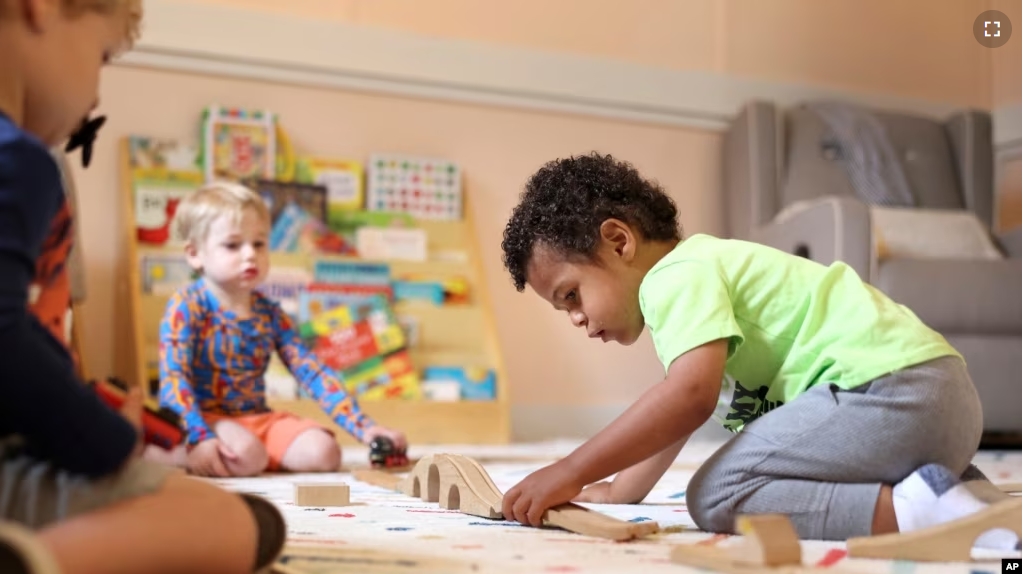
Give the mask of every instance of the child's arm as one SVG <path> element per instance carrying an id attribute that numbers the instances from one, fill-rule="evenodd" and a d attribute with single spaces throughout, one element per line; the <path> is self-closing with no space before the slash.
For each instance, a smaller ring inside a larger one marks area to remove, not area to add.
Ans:
<path id="1" fill-rule="evenodd" d="M 342 384 L 302 342 L 290 319 L 277 304 L 271 304 L 273 316 L 272 321 L 278 353 L 284 363 L 297 380 L 334 422 L 351 434 L 362 443 L 367 441 L 366 431 L 376 425 L 367 415 L 362 412 L 355 398 L 346 392 Z"/>
<path id="2" fill-rule="evenodd" d="M 613 481 L 598 483 L 585 488 L 579 496 L 573 499 L 577 502 L 587 502 L 603 504 L 638 504 L 647 496 L 676 458 L 681 450 L 689 439 L 688 435 L 673 445 L 662 451 L 618 473 Z"/>
<path id="3" fill-rule="evenodd" d="M 119 469 L 135 450 L 138 435 L 129 422 L 105 405 L 96 394 L 76 378 L 69 352 L 38 321 L 28 309 L 29 287 L 36 274 L 36 262 L 63 197 L 59 174 L 51 156 L 36 142 L 8 138 L 0 142 L 0 229 L 0 435 L 18 433 L 25 437 L 38 456 L 45 457 L 61 468 L 91 477 L 106 475 Z"/>
<path id="4" fill-rule="evenodd" d="M 550 507 L 570 500 L 578 494 L 584 485 L 592 483 L 636 464 L 664 450 L 696 431 L 713 413 L 719 396 L 728 350 L 728 340 L 720 339 L 700 346 L 680 356 L 672 363 L 664 380 L 650 389 L 633 405 L 607 427 L 564 459 L 532 474 L 506 493 L 504 497 L 503 511 L 506 517 L 537 526 L 541 524 L 543 513 Z"/>
<path id="5" fill-rule="evenodd" d="M 160 379 L 159 400 L 160 404 L 176 412 L 181 418 L 182 424 L 187 434 L 186 441 L 190 446 L 214 437 L 214 433 L 204 419 L 195 399 L 193 388 L 191 384 L 192 374 L 193 351 L 197 334 L 195 327 L 196 313 L 186 296 L 180 293 L 172 296 L 160 325 L 159 335 L 160 341 L 159 365 Z"/>

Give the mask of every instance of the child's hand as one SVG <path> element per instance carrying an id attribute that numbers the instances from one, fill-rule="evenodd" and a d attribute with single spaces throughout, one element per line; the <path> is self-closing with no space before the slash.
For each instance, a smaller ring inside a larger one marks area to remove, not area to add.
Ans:
<path id="1" fill-rule="evenodd" d="M 190 472 L 199 476 L 227 477 L 231 475 L 224 462 L 224 458 L 231 460 L 237 460 L 237 455 L 233 452 L 217 438 L 211 438 L 198 443 L 188 454 L 188 468 Z"/>
<path id="2" fill-rule="evenodd" d="M 606 481 L 593 484 L 583 489 L 581 493 L 573 499 L 573 502 L 582 502 L 598 504 L 612 504 L 611 493 L 611 483 Z"/>
<path id="3" fill-rule="evenodd" d="M 123 403 L 120 409 L 120 413 L 135 429 L 137 433 L 137 442 L 132 457 L 140 457 L 144 449 L 144 433 L 142 424 L 143 410 L 143 400 L 141 388 L 137 386 L 133 386 L 128 389 Z"/>
<path id="4" fill-rule="evenodd" d="M 542 517 L 549 508 L 569 501 L 579 494 L 583 485 L 579 484 L 572 469 L 561 460 L 529 475 L 505 494 L 503 500 L 503 513 L 505 518 L 538 527 L 542 525 Z"/>
<path id="5" fill-rule="evenodd" d="M 383 436 L 389 438 L 397 449 L 407 449 L 407 440 L 405 436 L 401 431 L 395 430 L 380 426 L 374 426 L 364 430 L 363 443 L 369 445 L 376 437 Z"/>

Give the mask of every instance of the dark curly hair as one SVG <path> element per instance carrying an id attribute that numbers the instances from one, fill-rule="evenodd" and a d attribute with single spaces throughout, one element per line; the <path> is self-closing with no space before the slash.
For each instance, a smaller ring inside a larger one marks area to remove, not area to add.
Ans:
<path id="1" fill-rule="evenodd" d="M 600 224 L 610 218 L 618 219 L 633 227 L 644 239 L 658 241 L 679 241 L 681 236 L 676 205 L 657 183 L 643 178 L 631 164 L 594 152 L 588 155 L 555 160 L 546 164 L 530 178 L 505 228 L 502 244 L 504 264 L 511 275 L 517 290 L 523 292 L 526 282 L 526 270 L 537 244 L 542 244 L 569 259 L 580 258 L 593 261 L 598 243 Z"/>

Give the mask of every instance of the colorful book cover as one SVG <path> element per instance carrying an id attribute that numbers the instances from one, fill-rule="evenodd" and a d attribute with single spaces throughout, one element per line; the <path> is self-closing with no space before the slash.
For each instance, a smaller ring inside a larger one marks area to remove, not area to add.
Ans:
<path id="1" fill-rule="evenodd" d="M 287 207 L 296 206 L 308 216 L 325 223 L 327 208 L 327 191 L 325 187 L 317 185 L 261 179 L 248 179 L 243 182 L 262 197 L 270 213 L 272 224 L 277 222 Z"/>
<path id="2" fill-rule="evenodd" d="M 310 183 L 324 186 L 327 190 L 327 221 L 332 222 L 339 218 L 342 213 L 361 209 L 363 204 L 363 169 L 360 163 L 352 160 L 334 159 L 319 157 L 307 157 L 299 160 L 296 180 L 302 183 Z"/>
<path id="3" fill-rule="evenodd" d="M 178 204 L 202 185 L 204 177 L 199 165 L 199 154 L 196 148 L 171 140 L 133 136 L 128 139 L 129 161 L 134 199 L 134 211 L 137 239 L 140 243 L 163 245 L 179 245 L 183 243 L 175 234 L 174 220 Z"/>
<path id="4" fill-rule="evenodd" d="M 390 286 L 391 280 L 390 267 L 386 264 L 329 260 L 320 259 L 314 263 L 314 277 L 316 282 L 349 285 Z"/>
<path id="5" fill-rule="evenodd" d="M 333 231 L 337 232 L 348 241 L 354 245 L 357 241 L 356 232 L 363 227 L 390 228 L 410 229 L 415 227 L 415 219 L 410 215 L 402 213 L 393 213 L 378 211 L 336 211 L 330 215 L 329 225 Z"/>
<path id="6" fill-rule="evenodd" d="M 401 350 L 384 357 L 377 357 L 340 373 L 340 377 L 344 382 L 346 389 L 361 401 L 388 400 L 400 399 L 409 400 L 417 400 L 422 398 L 419 378 L 406 350 Z"/>
<path id="7" fill-rule="evenodd" d="M 338 306 L 317 315 L 300 327 L 301 336 L 308 341 L 312 350 L 330 367 L 337 370 L 344 370 L 373 357 L 387 354 L 404 348 L 406 344 L 404 334 L 387 301 L 382 296 L 374 296 L 359 304 Z"/>
<path id="8" fill-rule="evenodd" d="M 331 285 L 311 284 L 299 294 L 298 317 L 300 323 L 309 322 L 313 317 L 340 306 L 363 304 L 373 297 L 382 295 L 390 302 L 390 289 L 384 288 L 357 286 Z"/>
<path id="9" fill-rule="evenodd" d="M 143 254 L 141 258 L 141 271 L 143 292 L 148 294 L 163 295 L 170 295 L 187 286 L 198 278 L 198 274 L 188 263 L 184 255 L 160 254 Z"/>
<path id="10" fill-rule="evenodd" d="M 460 166 L 451 161 L 402 155 L 383 154 L 373 156 L 368 163 L 366 203 L 366 208 L 371 211 L 407 213 L 418 219 L 439 220 L 458 220 L 462 218 L 463 201 Z"/>
<path id="11" fill-rule="evenodd" d="M 274 179 L 276 170 L 276 120 L 273 114 L 265 110 L 248 110 L 212 105 L 204 111 L 202 156 L 205 177 L 207 181 L 225 180 L 236 181 L 254 178 Z"/>

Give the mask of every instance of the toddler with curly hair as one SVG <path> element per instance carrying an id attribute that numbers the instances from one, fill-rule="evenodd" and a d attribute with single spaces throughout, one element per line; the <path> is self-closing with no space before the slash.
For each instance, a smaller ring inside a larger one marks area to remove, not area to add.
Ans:
<path id="1" fill-rule="evenodd" d="M 827 266 L 758 244 L 699 234 L 683 239 L 675 204 L 657 184 L 642 177 L 632 166 L 608 156 L 593 154 L 549 162 L 531 177 L 503 233 L 504 262 L 519 292 L 527 285 L 591 338 L 631 346 L 647 326 L 666 375 L 617 419 L 567 457 L 528 476 L 504 496 L 503 514 L 523 523 L 539 525 L 547 508 L 569 501 L 638 504 L 657 483 L 692 433 L 713 416 L 736 435 L 703 464 L 686 489 L 687 506 L 696 524 L 704 530 L 730 533 L 739 514 L 780 513 L 790 516 L 801 538 L 841 540 L 850 537 L 917 529 L 959 518 L 1005 497 L 971 464 L 983 429 L 981 406 L 963 358 L 942 336 L 859 277 L 851 267 L 839 261 Z M 1019 546 L 1011 532 L 991 531 L 978 538 L 978 545 L 1004 550 Z M 612 482 L 597 482 L 616 474 Z"/>

